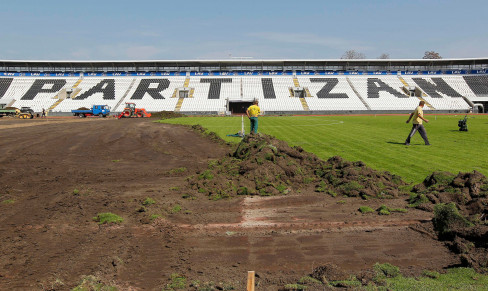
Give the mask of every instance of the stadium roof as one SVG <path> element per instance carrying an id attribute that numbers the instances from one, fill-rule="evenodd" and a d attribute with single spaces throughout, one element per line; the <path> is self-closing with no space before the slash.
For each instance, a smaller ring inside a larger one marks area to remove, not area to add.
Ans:
<path id="1" fill-rule="evenodd" d="M 261 62 L 270 63 L 295 62 L 318 62 L 335 63 L 352 62 L 356 63 L 365 62 L 371 62 L 386 63 L 390 62 L 395 63 L 409 63 L 413 62 L 417 63 L 433 62 L 437 63 L 454 62 L 470 63 L 475 62 L 481 62 L 488 63 L 488 58 L 471 58 L 449 59 L 263 59 L 241 58 L 233 58 L 231 59 L 204 59 L 182 60 L 0 60 L 0 63 L 214 63 L 218 62 L 241 63 L 256 63 L 254 62 L 263 63 Z"/>
<path id="2" fill-rule="evenodd" d="M 91 60 L 87 61 L 73 60 L 0 60 L 0 70 L 11 71 L 75 70 L 87 71 L 94 70 L 104 70 L 125 71 L 129 70 L 142 71 L 167 70 L 176 70 L 181 71 L 190 70 L 301 70 L 395 70 L 410 69 L 414 70 L 421 69 L 427 70 L 446 69 L 488 69 L 488 58 L 444 59 L 248 59 L 241 59 L 199 60 Z"/>

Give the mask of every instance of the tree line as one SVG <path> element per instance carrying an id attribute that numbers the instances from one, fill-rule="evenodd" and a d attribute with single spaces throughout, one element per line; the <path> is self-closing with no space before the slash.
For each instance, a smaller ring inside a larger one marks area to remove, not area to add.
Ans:
<path id="1" fill-rule="evenodd" d="M 366 55 L 363 53 L 359 52 L 355 50 L 348 50 L 342 55 L 341 59 L 366 59 Z M 442 59 L 442 58 L 438 52 L 432 51 L 425 51 L 423 58 L 424 59 Z M 377 59 L 390 59 L 390 54 L 386 53 L 382 53 Z"/>

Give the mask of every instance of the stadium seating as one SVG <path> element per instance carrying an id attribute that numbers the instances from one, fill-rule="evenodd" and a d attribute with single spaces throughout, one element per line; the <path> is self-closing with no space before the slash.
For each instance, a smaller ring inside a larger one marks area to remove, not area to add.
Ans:
<path id="1" fill-rule="evenodd" d="M 120 106 L 111 109 L 114 111 L 122 111 L 126 102 L 135 102 L 138 108 L 144 108 L 148 111 L 154 112 L 165 111 L 173 111 L 179 98 L 172 98 L 175 89 L 183 87 L 185 81 L 185 77 L 158 78 L 154 77 L 145 77 L 141 78 L 139 77 L 134 79 L 134 82 L 127 92 L 125 99 L 120 101 Z"/>
<path id="2" fill-rule="evenodd" d="M 445 77 L 440 76 L 432 77 L 413 77 L 409 76 L 404 78 L 409 84 L 413 84 L 419 87 L 427 95 L 422 98 L 437 110 L 468 110 L 469 106 L 464 100 L 459 92 L 458 92 L 452 87 L 448 85 L 444 79 Z"/>
<path id="3" fill-rule="evenodd" d="M 5 94 L 6 92 L 13 80 L 13 78 L 1 78 L 0 81 L 0 98 L 2 98 Z"/>
<path id="4" fill-rule="evenodd" d="M 488 97 L 488 76 L 486 75 L 483 75 L 479 76 L 463 76 L 463 79 L 475 95 L 479 97 Z"/>
<path id="5" fill-rule="evenodd" d="M 12 106 L 20 108 L 23 107 L 31 107 L 36 112 L 41 112 L 43 108 L 47 109 L 58 100 L 53 99 L 62 89 L 71 88 L 78 79 L 79 78 L 65 78 L 61 79 L 55 78 L 56 79 L 48 78 L 32 78 L 22 77 L 20 78 L 14 78 L 10 86 L 7 90 L 2 99 L 15 99 L 16 101 Z"/>
<path id="6" fill-rule="evenodd" d="M 418 105 L 419 99 L 407 96 L 401 89 L 404 86 L 397 76 L 366 77 L 360 76 L 349 78 L 352 84 L 372 110 L 403 110 L 413 108 Z"/>
<path id="7" fill-rule="evenodd" d="M 477 97 L 477 96 L 474 92 L 470 87 L 470 86 L 464 78 L 468 77 L 470 81 L 471 79 L 472 81 L 471 76 L 453 76 L 443 75 L 442 78 L 445 82 L 462 96 L 464 96 L 470 99 L 473 98 Z M 486 86 L 487 90 L 486 91 L 485 96 L 488 96 L 488 86 L 485 84 L 479 84 L 482 85 Z M 488 82 L 488 79 L 486 79 L 485 82 Z M 474 87 L 478 87 L 474 84 L 473 85 Z M 473 77 L 477 77 L 479 76 L 475 76 Z"/>
<path id="8" fill-rule="evenodd" d="M 359 110 L 365 110 L 367 109 L 348 83 L 345 77 L 336 78 L 338 77 L 298 77 L 299 82 L 302 87 L 308 88 L 312 96 L 305 99 L 311 111 L 336 111 Z"/>
<path id="9" fill-rule="evenodd" d="M 125 102 L 134 102 L 137 106 L 151 112 L 164 111 L 173 111 L 177 107 L 181 112 L 210 113 L 226 111 L 227 100 L 236 100 L 251 101 L 258 98 L 262 110 L 268 112 L 295 112 L 307 110 L 314 111 L 377 111 L 410 110 L 418 104 L 420 98 L 408 96 L 403 89 L 412 86 L 421 90 L 424 99 L 437 110 L 468 110 L 469 106 L 464 99 L 488 98 L 488 75 L 409 75 L 400 77 L 396 75 L 339 75 L 329 76 L 313 75 L 219 76 L 172 76 L 158 77 L 128 76 L 106 77 L 97 76 L 52 78 L 48 77 L 0 77 L 0 98 L 6 100 L 15 100 L 14 107 L 30 106 L 37 112 L 47 109 L 57 101 L 55 98 L 61 90 L 73 88 L 76 83 L 78 91 L 72 97 L 61 101 L 52 112 L 68 113 L 80 107 L 90 107 L 95 104 L 111 105 L 113 111 L 122 111 Z M 184 87 L 186 92 L 192 91 L 188 98 L 180 99 L 175 92 Z M 293 96 L 298 85 L 305 93 L 302 99 Z"/>
<path id="10" fill-rule="evenodd" d="M 452 97 L 461 97 L 461 95 L 457 92 L 445 82 L 442 78 L 438 77 L 434 78 L 424 78 L 418 77 L 420 78 L 412 78 L 413 81 L 427 94 L 433 98 Z"/>
<path id="11" fill-rule="evenodd" d="M 262 95 L 264 99 L 276 99 L 276 94 L 274 89 L 273 80 L 272 78 L 261 78 L 261 82 L 263 93 Z"/>
<path id="12" fill-rule="evenodd" d="M 196 77 L 190 79 L 189 88 L 194 88 L 194 93 L 193 98 L 187 98 L 183 103 L 181 109 L 182 112 L 216 112 L 225 111 L 226 105 L 226 100 L 221 96 L 240 96 L 239 89 L 239 82 L 233 82 L 233 78 L 207 77 Z"/>
<path id="13" fill-rule="evenodd" d="M 70 111 L 82 107 L 87 107 L 89 108 L 93 105 L 108 105 L 113 109 L 120 99 L 125 93 L 132 82 L 132 78 L 122 77 L 116 78 L 84 78 L 81 83 L 76 87 L 82 90 L 77 95 L 62 102 L 54 109 L 54 112 L 72 112 Z"/>
<path id="14" fill-rule="evenodd" d="M 294 87 L 293 78 L 290 76 L 285 77 L 279 76 L 278 77 L 266 78 L 265 83 L 265 88 L 267 91 L 267 98 L 264 98 L 264 91 L 258 97 L 260 104 L 261 109 L 264 111 L 274 111 L 278 112 L 287 111 L 298 111 L 303 110 L 303 108 L 299 98 L 291 97 L 289 88 Z M 268 97 L 272 97 L 271 84 L 273 85 L 274 92 L 276 98 L 270 98 Z M 259 80 L 260 86 L 262 91 L 263 89 L 263 83 Z"/>

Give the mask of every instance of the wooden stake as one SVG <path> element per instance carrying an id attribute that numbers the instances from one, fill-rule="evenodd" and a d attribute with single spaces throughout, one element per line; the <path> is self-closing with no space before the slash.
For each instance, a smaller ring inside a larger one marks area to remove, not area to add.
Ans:
<path id="1" fill-rule="evenodd" d="M 255 291 L 255 271 L 248 271 L 247 289 L 247 291 Z"/>

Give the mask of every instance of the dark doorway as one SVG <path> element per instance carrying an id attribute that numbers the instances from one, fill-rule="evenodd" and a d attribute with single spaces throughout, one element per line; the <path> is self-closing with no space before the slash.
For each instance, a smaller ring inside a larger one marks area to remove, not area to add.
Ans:
<path id="1" fill-rule="evenodd" d="M 254 103 L 251 101 L 229 101 L 229 110 L 231 113 L 232 114 L 245 114 L 248 107 L 252 105 Z"/>
<path id="2" fill-rule="evenodd" d="M 478 112 L 474 111 L 476 113 L 488 113 L 488 102 L 486 101 L 474 101 L 475 105 L 478 104 L 482 105 L 484 107 L 478 106 L 477 105 Z"/>

